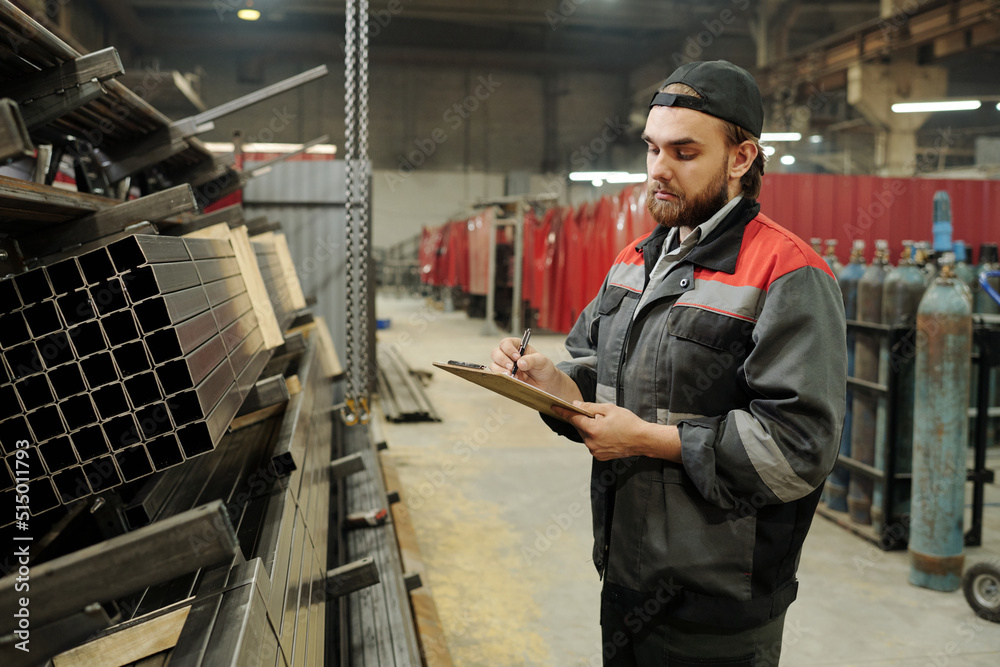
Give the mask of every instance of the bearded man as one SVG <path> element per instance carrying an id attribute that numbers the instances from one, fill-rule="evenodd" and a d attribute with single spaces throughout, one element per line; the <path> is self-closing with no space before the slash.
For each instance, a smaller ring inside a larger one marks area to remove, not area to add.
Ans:
<path id="1" fill-rule="evenodd" d="M 836 460 L 845 409 L 846 373 L 845 319 L 841 292 L 825 261 L 799 238 L 762 214 L 757 202 L 764 166 L 760 138 L 764 104 L 751 74 L 726 61 L 688 63 L 675 71 L 652 99 L 643 138 L 647 146 L 648 208 L 659 227 L 621 252 L 596 297 L 577 320 L 566 342 L 572 359 L 557 365 L 530 346 L 519 356 L 517 338 L 503 339 L 490 358 L 494 372 L 517 370 L 518 378 L 585 407 L 595 418 L 563 411 L 564 422 L 545 417 L 552 429 L 586 445 L 594 458 L 591 485 L 595 565 L 603 580 L 601 616 L 604 665 L 641 665 L 757 667 L 778 664 L 785 613 L 797 594 L 796 568 L 824 481 Z"/>

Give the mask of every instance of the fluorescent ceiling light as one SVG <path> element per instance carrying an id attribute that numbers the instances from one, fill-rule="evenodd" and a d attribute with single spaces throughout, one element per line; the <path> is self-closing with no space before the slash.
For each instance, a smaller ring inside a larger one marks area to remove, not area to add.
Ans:
<path id="1" fill-rule="evenodd" d="M 931 112 L 944 111 L 974 110 L 981 108 L 981 102 L 977 100 L 956 100 L 954 101 L 924 102 L 904 103 L 893 104 L 891 108 L 893 112 L 898 113 Z"/>
<path id="2" fill-rule="evenodd" d="M 822 143 L 823 139 L 822 135 L 811 135 L 809 138 L 810 143 Z"/>
<path id="3" fill-rule="evenodd" d="M 242 9 L 237 12 L 238 18 L 248 21 L 257 21 L 261 16 L 261 12 L 255 9 Z"/>
<path id="4" fill-rule="evenodd" d="M 790 155 L 785 155 L 780 158 L 780 162 L 784 165 L 793 165 L 796 160 L 794 156 Z"/>
<path id="5" fill-rule="evenodd" d="M 589 181 L 599 186 L 598 181 L 616 184 L 631 183 L 640 183 L 646 181 L 646 174 L 633 174 L 626 172 L 573 172 L 569 174 L 569 180 L 576 182 L 585 182 Z"/>
<path id="6" fill-rule="evenodd" d="M 766 157 L 769 157 L 773 155 L 776 151 L 775 147 L 769 146 L 764 146 L 763 151 Z"/>
<path id="7" fill-rule="evenodd" d="M 999 102 L 996 106 L 997 110 L 1000 110 L 1000 104 Z"/>
<path id="8" fill-rule="evenodd" d="M 295 152 L 302 148 L 303 144 L 279 143 L 248 143 L 242 145 L 242 152 L 247 153 L 276 153 L 281 154 Z M 214 153 L 229 153 L 235 151 L 235 145 L 230 142 L 203 142 L 206 149 Z M 319 154 L 336 155 L 337 151 L 336 146 L 331 144 L 321 144 L 310 147 L 306 152 L 310 154 Z"/>
<path id="9" fill-rule="evenodd" d="M 801 140 L 801 133 L 795 132 L 763 132 L 759 140 L 766 142 L 771 141 L 797 141 Z"/>

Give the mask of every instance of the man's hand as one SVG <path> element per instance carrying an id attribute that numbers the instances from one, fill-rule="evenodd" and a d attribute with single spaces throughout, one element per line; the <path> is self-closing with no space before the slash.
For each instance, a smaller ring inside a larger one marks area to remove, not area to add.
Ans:
<path id="1" fill-rule="evenodd" d="M 654 424 L 645 421 L 629 410 L 610 404 L 603 404 L 574 401 L 575 405 L 595 415 L 591 418 L 553 405 L 554 411 L 575 426 L 595 459 L 605 461 L 634 456 L 645 456 L 681 462 L 681 447 L 678 427 Z"/>
<path id="2" fill-rule="evenodd" d="M 520 343 L 520 338 L 504 338 L 491 354 L 491 362 L 488 367 L 492 372 L 509 374 L 516 364 L 517 369 L 516 378 L 535 387 L 569 401 L 582 399 L 579 389 L 570 377 L 558 369 L 552 361 L 529 344 L 526 348 L 524 356 L 518 354 Z"/>

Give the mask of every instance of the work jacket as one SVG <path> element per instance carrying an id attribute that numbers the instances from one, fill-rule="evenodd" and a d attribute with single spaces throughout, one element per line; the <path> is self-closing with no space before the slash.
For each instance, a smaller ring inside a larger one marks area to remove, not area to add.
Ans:
<path id="1" fill-rule="evenodd" d="M 797 561 L 825 479 L 836 460 L 845 410 L 846 370 L 845 316 L 841 292 L 826 263 L 800 239 L 760 213 L 755 200 L 744 200 L 654 287 L 639 311 L 635 311 L 669 230 L 661 227 L 620 253 L 598 293 L 578 319 L 566 341 L 572 360 L 557 365 L 577 383 L 585 400 L 622 406 L 649 422 L 679 426 L 683 465 L 644 456 L 593 463 L 591 493 L 595 542 L 594 563 L 605 578 L 605 591 L 653 611 L 690 621 L 735 628 L 754 628 L 781 614 L 795 598 Z M 546 417 L 552 429 L 579 441 L 581 436 L 566 424 Z"/>

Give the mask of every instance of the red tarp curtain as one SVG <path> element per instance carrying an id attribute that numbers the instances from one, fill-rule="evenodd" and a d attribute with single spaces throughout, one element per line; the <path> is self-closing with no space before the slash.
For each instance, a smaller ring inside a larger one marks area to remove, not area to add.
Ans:
<path id="1" fill-rule="evenodd" d="M 838 257 L 846 263 L 853 239 L 865 239 L 868 261 L 873 256 L 875 239 L 887 239 L 895 259 L 905 239 L 932 240 L 933 193 L 945 189 L 951 196 L 955 240 L 965 240 L 977 262 L 980 243 L 998 241 L 997 224 L 1000 219 L 1000 181 L 974 181 L 882 178 L 799 174 L 765 175 L 760 201 L 764 213 L 807 241 L 813 237 L 838 240 Z M 627 186 L 620 194 L 577 206 L 548 209 L 541 218 L 530 212 L 524 222 L 523 296 L 531 308 L 537 310 L 539 328 L 567 333 L 580 313 L 595 296 L 609 267 L 622 249 L 655 227 L 645 207 L 645 185 Z M 477 296 L 487 294 L 489 234 L 493 213 L 489 210 L 473 218 L 423 230 L 420 251 L 423 283 L 436 286 L 457 287 Z"/>

